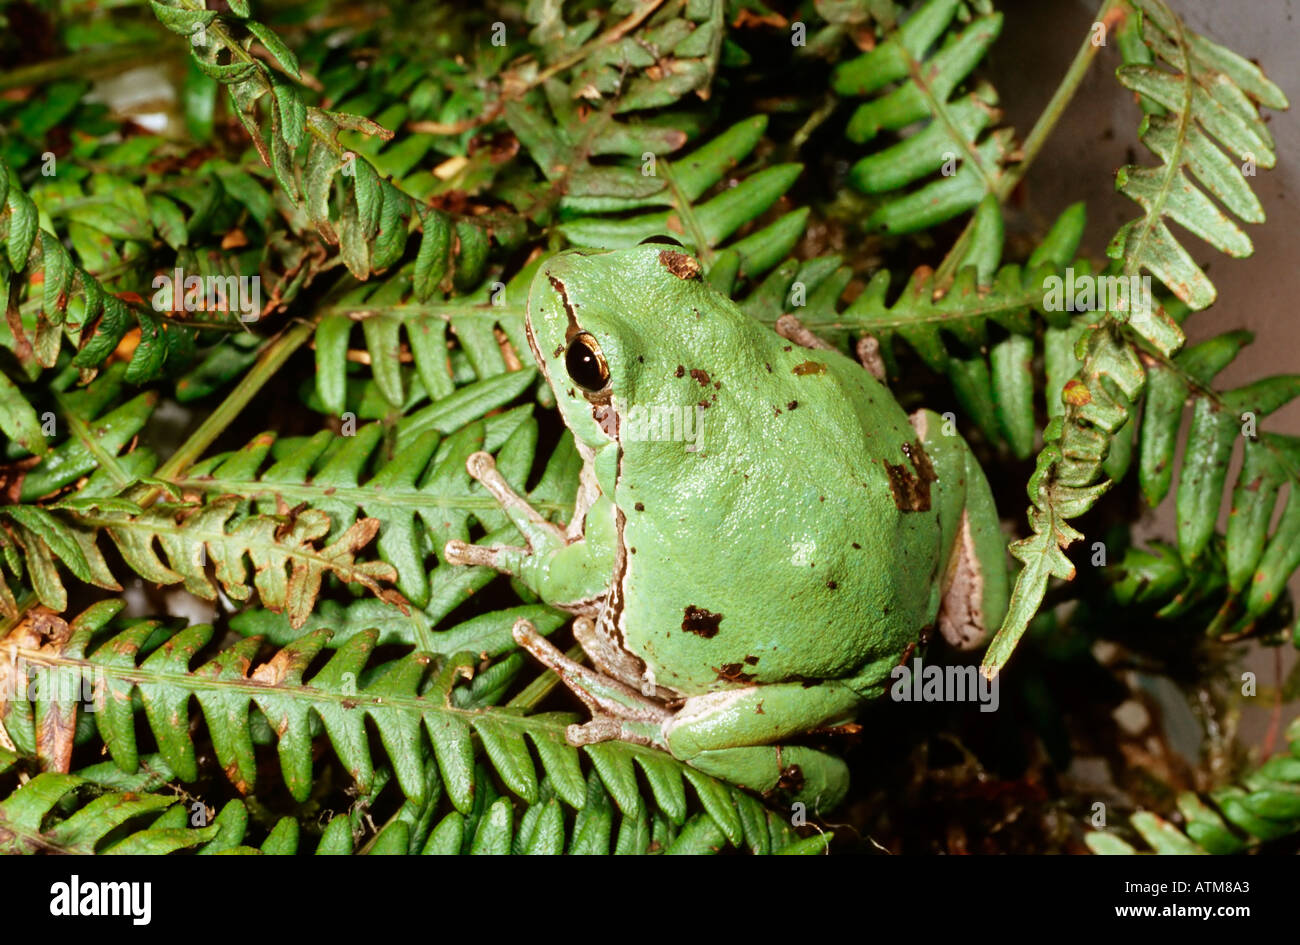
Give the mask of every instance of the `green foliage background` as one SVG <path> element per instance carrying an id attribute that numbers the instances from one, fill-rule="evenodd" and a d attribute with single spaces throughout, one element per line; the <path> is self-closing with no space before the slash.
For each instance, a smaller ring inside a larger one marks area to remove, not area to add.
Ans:
<path id="1" fill-rule="evenodd" d="M 1269 169 L 1279 159 L 1261 111 L 1288 105 L 1257 65 L 1190 30 L 1164 0 L 1105 0 L 1043 114 L 1029 130 L 1006 127 L 982 65 L 1004 24 L 989 0 L 830 0 L 766 5 L 758 0 L 500 0 L 483 4 L 172 1 L 102 5 L 69 1 L 0 7 L 0 295 L 7 313 L 0 331 L 0 851 L 345 853 L 984 851 L 1211 852 L 1293 848 L 1300 829 L 1300 719 L 1259 749 L 1228 737 L 1243 700 L 1288 701 L 1300 681 L 1246 692 L 1232 668 L 1246 638 L 1279 648 L 1298 640 L 1286 582 L 1300 565 L 1300 439 L 1267 431 L 1261 420 L 1300 394 L 1300 376 L 1284 374 L 1223 391 L 1213 381 L 1252 338 L 1235 330 L 1185 348 L 1182 323 L 1217 300 L 1186 239 L 1244 258 L 1264 214 L 1243 167 Z M 835 825 L 814 822 L 648 749 L 613 742 L 574 749 L 562 738 L 576 705 L 514 647 L 509 628 L 522 615 L 570 646 L 565 618 L 501 576 L 438 561 L 446 540 L 517 541 L 512 525 L 464 470 L 467 455 L 484 448 L 537 508 L 562 519 L 574 500 L 579 459 L 529 358 L 522 331 L 527 284 L 546 254 L 568 247 L 625 247 L 656 236 L 680 240 L 749 315 L 770 325 L 786 312 L 838 345 L 875 344 L 899 401 L 951 411 L 996 483 L 1017 573 L 1011 613 L 982 659 L 1003 687 L 995 720 L 952 706 L 871 706 L 858 733 L 812 736 L 854 766 L 854 793 Z M 1085 206 L 1062 207 L 1027 252 L 1008 253 L 1004 211 L 1088 70 L 1105 68 L 1131 93 L 1147 154 L 1115 177 L 1137 214 L 1105 247 L 1082 247 Z M 1161 726 L 1126 732 L 1109 714 L 1156 679 L 1196 699 L 1216 736 L 1195 772 L 1149 747 Z M 1159 304 L 1050 311 L 1047 289 L 1068 266 L 1078 275 L 1150 276 Z M 251 320 L 230 304 L 190 312 L 153 281 L 180 268 L 186 275 L 259 277 L 263 306 Z M 1133 546 L 1131 524 L 1174 492 L 1178 531 L 1169 542 Z M 1112 783 L 1102 793 L 1079 790 L 1069 766 L 1081 754 L 1108 758 Z M 143 61 L 156 66 L 135 113 L 121 104 Z M 93 712 L 78 703 L 83 684 L 100 696 Z"/>

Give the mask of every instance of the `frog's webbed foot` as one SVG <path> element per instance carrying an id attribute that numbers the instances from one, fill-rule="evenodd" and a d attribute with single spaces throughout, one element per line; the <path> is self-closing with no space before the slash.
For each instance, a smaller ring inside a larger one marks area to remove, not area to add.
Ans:
<path id="1" fill-rule="evenodd" d="M 776 332 L 784 338 L 807 349 L 818 350 L 835 350 L 834 346 L 824 341 L 800 322 L 796 316 L 787 313 L 779 317 L 775 325 Z M 855 351 L 859 361 L 878 381 L 885 382 L 886 372 L 878 340 L 869 334 L 864 334 L 857 342 Z"/>
<path id="2" fill-rule="evenodd" d="M 780 316 L 777 320 L 774 327 L 776 332 L 782 337 L 802 347 L 815 350 L 834 350 L 833 346 L 820 338 L 800 322 L 796 316 L 787 313 Z"/>
<path id="3" fill-rule="evenodd" d="M 875 337 L 869 334 L 863 334 L 856 343 L 855 351 L 858 359 L 865 369 L 879 381 L 885 384 L 886 378 L 886 369 L 881 353 L 880 343 Z"/>
<path id="4" fill-rule="evenodd" d="M 627 685 L 570 659 L 537 632 L 529 621 L 520 618 L 511 630 L 514 639 L 544 665 L 556 673 L 569 689 L 575 693 L 591 711 L 594 719 L 584 725 L 570 725 L 565 735 L 572 744 L 579 745 L 614 739 L 663 747 L 662 725 L 672 714 L 664 705 L 646 697 Z"/>

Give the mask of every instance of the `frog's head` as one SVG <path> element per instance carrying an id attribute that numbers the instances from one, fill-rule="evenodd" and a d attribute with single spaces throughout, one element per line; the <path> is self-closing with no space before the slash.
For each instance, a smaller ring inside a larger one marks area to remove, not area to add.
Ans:
<path id="1" fill-rule="evenodd" d="M 558 254 L 543 265 L 531 285 L 527 314 L 528 336 L 535 357 L 554 392 L 565 423 L 581 443 L 595 451 L 617 441 L 624 413 L 634 404 L 695 403 L 701 391 L 688 372 L 705 365 L 695 362 L 727 352 L 739 312 L 704 281 L 701 264 L 678 246 L 652 243 L 613 251 L 573 250 Z"/>

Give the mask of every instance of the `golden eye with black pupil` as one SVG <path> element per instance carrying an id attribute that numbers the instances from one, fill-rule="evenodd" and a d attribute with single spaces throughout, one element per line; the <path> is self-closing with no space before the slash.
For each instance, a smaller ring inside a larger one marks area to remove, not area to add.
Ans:
<path id="1" fill-rule="evenodd" d="M 609 381 L 609 371 L 596 339 L 586 331 L 578 333 L 569 343 L 565 355 L 566 370 L 573 381 L 584 390 L 590 393 L 597 393 L 604 389 Z"/>

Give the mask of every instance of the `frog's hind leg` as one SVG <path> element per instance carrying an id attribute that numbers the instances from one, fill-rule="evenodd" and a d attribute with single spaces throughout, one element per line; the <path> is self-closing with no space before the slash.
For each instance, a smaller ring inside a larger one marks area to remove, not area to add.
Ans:
<path id="1" fill-rule="evenodd" d="M 832 755 L 805 746 L 785 745 L 762 745 L 706 751 L 689 760 L 691 766 L 730 783 L 764 794 L 780 792 L 792 802 L 803 803 L 811 812 L 825 814 L 837 806 L 847 794 L 849 783 L 849 771 L 844 761 Z"/>
<path id="2" fill-rule="evenodd" d="M 646 697 L 628 685 L 570 659 L 537 632 L 527 620 L 521 619 L 514 624 L 512 634 L 517 643 L 559 676 L 562 682 L 582 700 L 592 712 L 593 719 L 585 725 L 570 725 L 565 734 L 571 744 L 579 745 L 615 739 L 663 748 L 662 726 L 673 714 L 661 703 Z"/>
<path id="3" fill-rule="evenodd" d="M 989 629 L 1000 625 L 1009 601 L 1009 585 L 1005 557 L 1005 543 L 989 484 L 979 464 L 962 437 L 945 426 L 945 420 L 930 410 L 920 410 L 909 416 L 940 485 L 938 508 L 944 559 L 938 620 L 939 630 L 948 643 L 962 650 L 980 645 Z"/>
<path id="4" fill-rule="evenodd" d="M 813 810 L 831 810 L 848 791 L 848 768 L 840 759 L 807 747 L 771 744 L 778 739 L 851 720 L 862 697 L 840 682 L 774 684 L 722 691 L 689 698 L 676 713 L 624 683 L 570 659 L 521 619 L 512 627 L 515 640 L 552 671 L 588 706 L 594 718 L 585 724 L 568 726 L 566 737 L 571 744 L 580 745 L 615 739 L 659 748 L 709 774 L 762 793 L 783 789 Z"/>
<path id="5" fill-rule="evenodd" d="M 691 697 L 663 728 L 669 752 L 703 771 L 763 793 L 779 788 L 791 790 L 799 800 L 827 811 L 844 796 L 848 783 L 847 767 L 838 758 L 800 746 L 781 745 L 782 740 L 815 729 L 832 727 L 852 720 L 863 697 L 843 682 L 830 680 L 810 685 L 799 682 L 757 685 Z"/>

